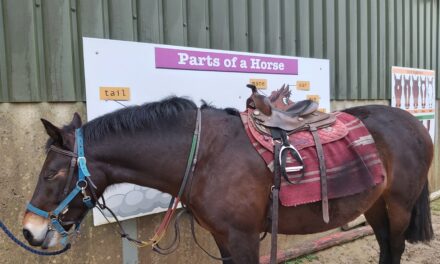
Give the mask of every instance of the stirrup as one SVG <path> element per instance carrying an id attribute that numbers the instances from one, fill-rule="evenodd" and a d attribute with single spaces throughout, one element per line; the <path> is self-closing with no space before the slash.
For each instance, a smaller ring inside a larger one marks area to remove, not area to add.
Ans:
<path id="1" fill-rule="evenodd" d="M 281 149 L 280 147 L 279 164 L 283 163 L 282 162 L 282 155 L 283 151 L 288 150 L 293 150 L 298 156 L 301 162 L 301 164 L 304 164 L 303 159 L 301 155 L 297 149 L 292 145 L 291 144 L 288 146 L 282 145 Z M 304 166 L 302 165 L 300 166 L 286 167 L 285 170 L 287 173 L 300 171 L 304 169 Z"/>

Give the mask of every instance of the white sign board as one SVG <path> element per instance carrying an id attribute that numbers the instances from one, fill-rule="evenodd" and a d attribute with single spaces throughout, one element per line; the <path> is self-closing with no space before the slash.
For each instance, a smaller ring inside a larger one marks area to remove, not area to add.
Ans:
<path id="1" fill-rule="evenodd" d="M 318 101 L 322 111 L 330 111 L 329 60 L 261 54 L 182 47 L 132 42 L 87 38 L 83 38 L 84 52 L 85 76 L 88 121 L 95 118 L 128 105 L 139 104 L 160 100 L 171 95 L 190 97 L 199 106 L 202 99 L 217 107 L 234 107 L 241 111 L 245 108 L 246 99 L 252 94 L 245 84 L 254 83 L 263 94 L 269 95 L 284 85 L 289 88 L 282 97 L 282 102 L 303 100 L 308 98 Z M 122 184 L 103 193 L 108 204 L 122 220 L 163 211 L 167 208 L 170 196 L 152 189 L 129 184 Z M 106 223 L 105 219 L 94 209 L 94 225 Z"/>
<path id="2" fill-rule="evenodd" d="M 420 120 L 429 132 L 433 141 L 435 136 L 435 71 L 430 70 L 399 67 L 392 67 L 391 73 L 392 77 L 391 90 L 392 88 L 392 99 L 391 106 L 403 109 L 411 113 Z"/>

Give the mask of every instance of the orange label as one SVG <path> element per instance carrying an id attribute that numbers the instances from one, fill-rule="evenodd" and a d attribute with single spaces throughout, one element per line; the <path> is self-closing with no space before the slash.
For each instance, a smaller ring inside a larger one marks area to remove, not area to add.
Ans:
<path id="1" fill-rule="evenodd" d="M 306 98 L 315 102 L 319 103 L 320 99 L 320 96 L 318 95 L 307 95 Z"/>
<path id="2" fill-rule="evenodd" d="M 297 81 L 296 84 L 296 89 L 298 90 L 309 91 L 310 89 L 310 82 L 308 81 Z"/>
<path id="3" fill-rule="evenodd" d="M 125 101 L 129 101 L 130 99 L 130 88 L 126 87 L 100 87 L 100 100 L 110 100 Z"/>
<path id="4" fill-rule="evenodd" d="M 250 79 L 249 82 L 254 85 L 255 85 L 257 89 L 267 89 L 267 80 L 265 79 Z"/>

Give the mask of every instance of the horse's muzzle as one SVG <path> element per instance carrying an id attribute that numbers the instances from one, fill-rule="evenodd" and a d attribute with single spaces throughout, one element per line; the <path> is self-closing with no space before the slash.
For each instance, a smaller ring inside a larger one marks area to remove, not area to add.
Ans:
<path id="1" fill-rule="evenodd" d="M 27 240 L 30 245 L 35 246 L 41 246 L 44 240 L 40 241 L 35 240 L 33 235 L 32 232 L 25 228 L 23 228 L 23 235 L 26 240 Z"/>

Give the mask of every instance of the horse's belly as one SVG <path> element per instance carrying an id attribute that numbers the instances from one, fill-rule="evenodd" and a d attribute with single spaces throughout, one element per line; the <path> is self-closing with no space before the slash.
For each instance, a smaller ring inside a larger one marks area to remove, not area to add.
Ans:
<path id="1" fill-rule="evenodd" d="M 319 202 L 293 207 L 288 207 L 280 206 L 279 221 L 279 233 L 284 234 L 308 234 L 326 231 L 335 228 L 339 227 L 351 221 L 369 209 L 380 196 L 385 188 L 387 182 L 385 181 L 362 193 L 346 197 L 330 200 L 329 205 L 330 221 L 327 225 L 323 220 L 321 202 Z"/>

